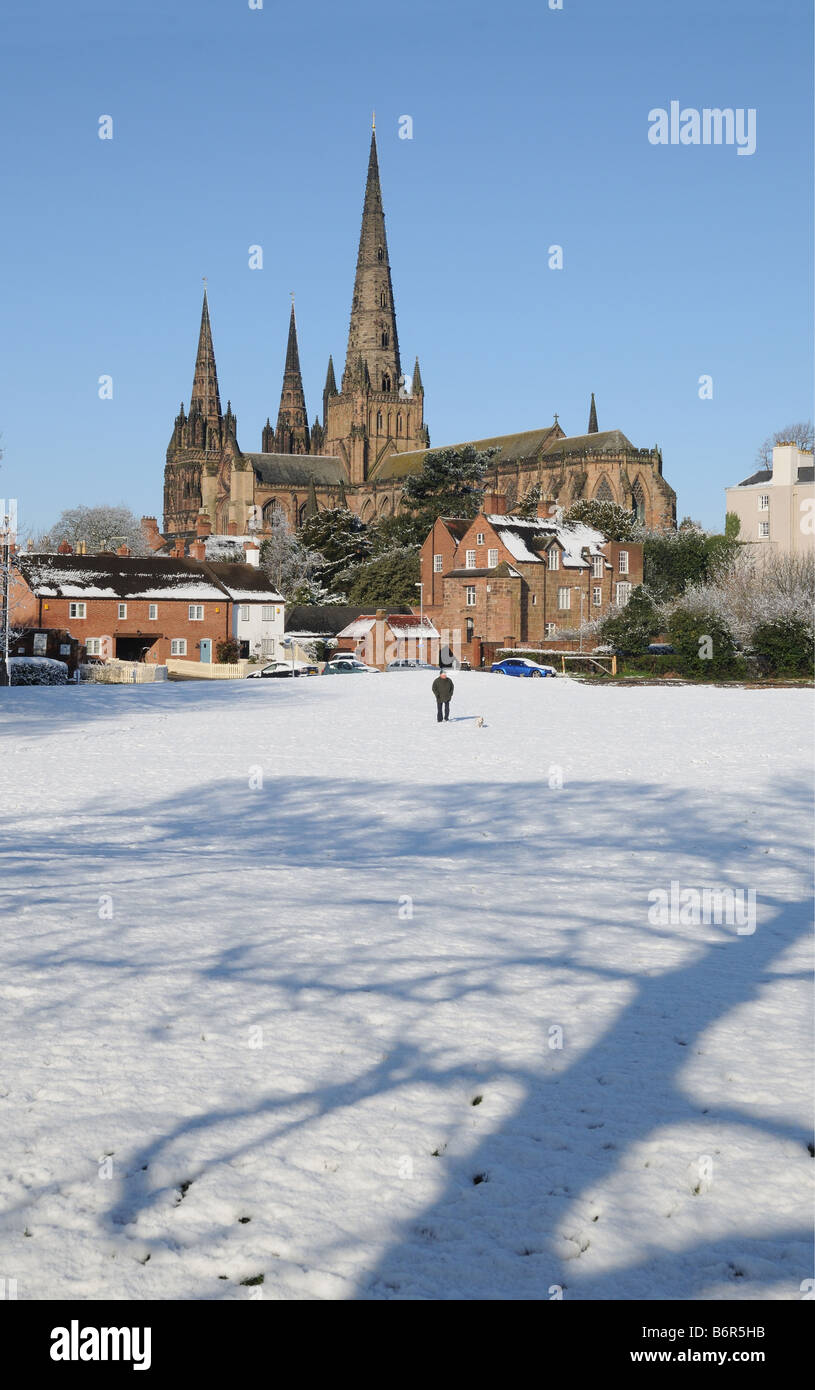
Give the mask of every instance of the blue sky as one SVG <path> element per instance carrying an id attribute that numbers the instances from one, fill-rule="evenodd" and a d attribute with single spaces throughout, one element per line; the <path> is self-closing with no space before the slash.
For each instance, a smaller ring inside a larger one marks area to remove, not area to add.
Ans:
<path id="1" fill-rule="evenodd" d="M 248 0 L 4 1 L 2 21 L 0 200 L 0 495 L 18 497 L 22 524 L 44 526 L 68 505 L 115 502 L 161 517 L 164 454 L 180 401 L 189 402 L 202 286 L 206 274 L 223 404 L 231 398 L 243 449 L 259 449 L 262 424 L 278 410 L 291 289 L 295 292 L 308 409 L 317 414 L 329 351 L 343 365 L 372 111 L 374 107 L 404 367 L 420 356 L 433 445 L 560 422 L 569 434 L 584 431 L 593 389 L 601 428 L 621 428 L 638 447 L 659 444 L 680 511 L 720 527 L 726 486 L 751 472 L 757 445 L 772 431 L 811 413 L 812 12 L 810 0 L 567 0 L 554 12 L 545 0 L 413 0 L 400 6 L 365 0 L 249 8 Z M 732 146 L 654 146 L 648 142 L 648 112 L 676 100 L 684 107 L 756 108 L 757 150 L 741 157 Z M 99 116 L 112 115 L 114 139 L 98 140 Z M 564 269 L 547 266 L 551 244 L 563 245 Z M 97 397 L 101 374 L 113 376 L 113 400 Z M 700 375 L 713 377 L 713 400 L 698 399 Z M 251 245 L 263 246 L 263 270 L 248 269 Z M 413 140 L 397 137 L 402 115 L 413 117 Z"/>

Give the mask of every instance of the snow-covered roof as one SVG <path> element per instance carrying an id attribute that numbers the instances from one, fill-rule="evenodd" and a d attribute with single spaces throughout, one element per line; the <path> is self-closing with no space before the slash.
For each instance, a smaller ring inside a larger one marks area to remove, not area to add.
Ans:
<path id="1" fill-rule="evenodd" d="M 568 523 L 539 518 L 529 520 L 511 515 L 490 515 L 485 516 L 504 546 L 517 561 L 529 563 L 543 563 L 547 542 L 556 541 L 562 549 L 564 567 L 585 568 L 588 562 L 582 557 L 585 550 L 590 555 L 603 554 L 601 547 L 607 540 L 599 530 L 579 523 Z"/>
<path id="2" fill-rule="evenodd" d="M 419 638 L 420 637 L 431 638 L 440 636 L 429 618 L 424 618 L 423 624 L 417 615 L 392 614 L 386 617 L 385 621 L 393 634 L 399 639 Z M 375 615 L 357 618 L 338 633 L 338 637 L 360 640 L 366 637 L 376 625 Z"/>
<path id="3" fill-rule="evenodd" d="M 55 554 L 28 554 L 20 557 L 19 566 L 28 587 L 39 597 L 87 600 L 173 600 L 201 602 L 229 598 L 236 602 L 284 602 L 264 572 L 250 565 L 234 562 L 204 562 L 186 557 L 163 556 L 131 557 L 103 554 L 94 556 Z"/>

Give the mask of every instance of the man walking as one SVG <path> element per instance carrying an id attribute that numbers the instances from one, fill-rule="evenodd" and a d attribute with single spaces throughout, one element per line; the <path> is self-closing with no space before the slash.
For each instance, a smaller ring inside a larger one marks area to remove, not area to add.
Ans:
<path id="1" fill-rule="evenodd" d="M 437 703 L 437 721 L 440 722 L 449 720 L 449 711 L 450 703 L 454 690 L 454 685 L 447 673 L 440 673 L 431 686 Z"/>

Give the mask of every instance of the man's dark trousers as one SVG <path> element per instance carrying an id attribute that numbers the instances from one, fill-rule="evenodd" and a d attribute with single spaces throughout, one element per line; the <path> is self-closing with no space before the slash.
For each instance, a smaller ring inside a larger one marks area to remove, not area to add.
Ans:
<path id="1" fill-rule="evenodd" d="M 450 702 L 449 700 L 445 702 L 441 701 L 437 701 L 437 721 L 442 723 L 442 720 L 449 720 L 449 714 Z"/>

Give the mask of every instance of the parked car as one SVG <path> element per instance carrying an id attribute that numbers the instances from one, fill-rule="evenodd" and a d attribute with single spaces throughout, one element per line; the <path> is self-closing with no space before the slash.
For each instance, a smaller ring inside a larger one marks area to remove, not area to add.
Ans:
<path id="1" fill-rule="evenodd" d="M 350 655 L 332 660 L 324 666 L 323 675 L 376 672 L 378 668 L 369 666 Z"/>
<path id="2" fill-rule="evenodd" d="M 669 643 L 650 643 L 647 648 L 647 652 L 651 654 L 673 655 L 675 652 L 674 647 Z"/>
<path id="3" fill-rule="evenodd" d="M 247 678 L 280 678 L 306 676 L 315 676 L 319 674 L 318 666 L 300 661 L 289 662 L 283 661 L 273 661 L 256 670 L 247 673 Z"/>
<path id="4" fill-rule="evenodd" d="M 387 670 L 406 669 L 416 669 L 438 671 L 437 667 L 431 663 L 424 662 L 417 659 L 406 658 L 404 659 L 397 659 L 388 663 Z"/>
<path id="5" fill-rule="evenodd" d="M 554 667 L 541 665 L 529 659 L 517 657 L 519 658 L 507 658 L 491 665 L 491 672 L 513 676 L 542 678 L 557 675 Z"/>

